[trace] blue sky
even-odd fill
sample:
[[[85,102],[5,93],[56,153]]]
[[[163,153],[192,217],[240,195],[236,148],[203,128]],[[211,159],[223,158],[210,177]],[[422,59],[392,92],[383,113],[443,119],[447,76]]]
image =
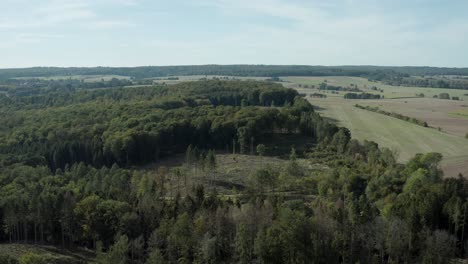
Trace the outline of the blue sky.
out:
[[[329,0],[325,1],[311,0],[141,0],[0,0],[0,68],[39,66],[124,66],[214,64],[292,64],[315,65],[412,65],[468,67],[468,1],[464,0]]]

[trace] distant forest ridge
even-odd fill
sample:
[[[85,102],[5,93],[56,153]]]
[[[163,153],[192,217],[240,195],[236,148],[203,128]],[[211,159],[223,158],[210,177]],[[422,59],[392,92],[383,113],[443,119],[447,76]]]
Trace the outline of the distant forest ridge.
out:
[[[133,67],[73,67],[69,68],[51,67],[42,67],[7,69],[0,69],[0,79],[6,79],[24,77],[39,77],[62,76],[85,75],[117,75],[128,76],[141,79],[145,78],[186,75],[216,75],[239,76],[262,76],[267,77],[290,76],[349,76],[366,77],[372,79],[381,79],[382,75],[386,75],[384,79],[388,79],[390,73],[394,77],[424,76],[445,75],[449,75],[468,76],[468,68],[415,67],[411,66],[404,67],[382,66],[317,66],[295,65],[193,65],[189,66],[155,66]]]

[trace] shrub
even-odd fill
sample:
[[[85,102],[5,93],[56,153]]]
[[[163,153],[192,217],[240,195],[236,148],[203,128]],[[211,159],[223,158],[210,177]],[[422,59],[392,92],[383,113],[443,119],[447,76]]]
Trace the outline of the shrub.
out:
[[[439,94],[439,99],[450,99],[450,95],[447,93],[443,93]]]
[[[355,93],[346,93],[344,96],[345,99],[381,99],[381,97],[382,96],[373,94],[367,93],[363,93],[359,94]]]
[[[35,253],[29,252],[24,254],[20,257],[20,259],[19,263],[22,264],[47,264],[50,262],[45,257]]]
[[[0,255],[0,264],[17,264],[19,263],[18,260],[9,255]]]

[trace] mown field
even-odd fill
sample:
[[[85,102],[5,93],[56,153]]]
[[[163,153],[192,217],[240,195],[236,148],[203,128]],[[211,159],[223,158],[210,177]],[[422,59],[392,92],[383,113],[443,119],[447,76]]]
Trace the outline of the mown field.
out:
[[[281,77],[286,81],[285,86],[293,87],[305,94],[317,92],[317,89],[303,88],[304,85],[317,85],[326,80],[328,84],[347,87],[352,83],[358,85],[359,88],[368,92],[378,93],[367,88],[374,86],[384,90],[385,98],[414,97],[414,98],[374,100],[343,100],[344,91],[337,94],[326,93],[328,97],[324,99],[311,98],[312,104],[316,106],[323,115],[334,120],[339,124],[350,129],[354,138],[361,140],[371,140],[398,153],[400,161],[405,162],[417,153],[432,152],[438,152],[444,154],[443,168],[446,176],[455,176],[461,173],[468,176],[468,139],[463,138],[468,130],[468,119],[463,115],[467,109],[464,101],[458,101],[435,99],[430,96],[447,91],[450,95],[463,97],[466,91],[462,90],[407,87],[395,87],[367,81],[366,79],[353,77]],[[426,121],[432,128],[427,128],[394,118],[354,107],[355,104],[377,106],[381,109],[398,113]],[[416,98],[415,94],[421,92],[425,94],[427,98]]]
[[[392,112],[396,112],[401,114],[423,120],[427,122],[429,126],[436,128],[453,135],[464,137],[468,131],[468,117],[467,119],[468,109],[465,101],[442,100],[429,98],[408,98],[406,99],[398,99],[371,101],[366,102],[364,101],[359,103],[366,106],[378,107],[383,110]]]

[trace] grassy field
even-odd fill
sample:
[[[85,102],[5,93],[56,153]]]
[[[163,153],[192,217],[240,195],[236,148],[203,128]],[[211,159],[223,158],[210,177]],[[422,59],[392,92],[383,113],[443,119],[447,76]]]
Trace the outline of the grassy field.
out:
[[[408,99],[390,99],[382,100],[362,101],[358,103],[367,106],[378,107],[386,111],[395,112],[427,122],[430,127],[439,128],[443,131],[456,136],[464,137],[468,131],[468,109],[464,101],[443,100],[428,98],[410,98]]]
[[[297,178],[291,177],[287,179],[283,178],[282,173],[289,164],[287,159],[269,156],[230,154],[216,154],[217,165],[214,170],[207,170],[200,167],[193,166],[189,167],[183,164],[184,155],[172,157],[160,163],[138,168],[144,171],[156,174],[161,171],[168,171],[165,181],[166,199],[173,199],[177,193],[183,194],[193,192],[194,186],[203,185],[206,193],[213,191],[227,198],[243,199],[242,191],[248,191],[254,185],[252,176],[257,170],[269,168],[279,173],[283,183],[282,187],[278,186],[273,190],[266,188],[266,192],[274,192],[285,200],[304,199],[310,199],[314,197],[310,193],[315,191],[314,186],[309,184],[308,178]],[[296,161],[301,170],[307,175],[313,175],[330,169],[322,164],[313,163],[310,159],[298,158]],[[175,172],[176,168],[182,171],[182,176],[178,176]],[[287,188],[292,184],[300,185],[300,188]]]
[[[0,244],[0,256],[9,256],[18,259],[23,255],[29,253],[33,253],[41,256],[47,259],[48,263],[65,264],[72,264],[91,263],[94,259],[94,252],[82,249],[77,249],[72,251],[64,249],[51,246],[40,245],[18,244]]]
[[[207,177],[207,173],[201,168],[189,168],[184,165],[185,159],[185,154],[180,154],[143,167],[136,167],[134,168],[152,172],[158,171],[162,167],[166,169],[171,168],[171,169],[178,168],[187,172],[190,177],[182,179],[178,178],[172,173],[169,174],[167,185],[168,195],[171,196],[179,191],[185,192],[190,190],[190,186],[194,186],[198,184],[205,184],[207,190],[215,188],[219,193],[229,195],[234,194],[233,190],[244,190],[248,185],[250,176],[258,169],[269,167],[279,172],[286,167],[289,161],[289,155],[292,147],[295,147],[298,158],[296,162],[306,171],[321,171],[325,169],[322,165],[312,164],[310,160],[301,158],[304,151],[313,145],[307,143],[307,138],[292,135],[272,138],[270,143],[266,144],[267,152],[270,156],[258,156],[254,149],[254,155],[247,155],[233,154],[226,152],[217,152],[217,166],[215,170],[209,173],[212,177]],[[248,154],[251,150],[246,150]]]
[[[453,111],[449,113],[450,115],[459,117],[463,118],[468,119],[468,108],[463,108],[465,109],[457,110]]]

